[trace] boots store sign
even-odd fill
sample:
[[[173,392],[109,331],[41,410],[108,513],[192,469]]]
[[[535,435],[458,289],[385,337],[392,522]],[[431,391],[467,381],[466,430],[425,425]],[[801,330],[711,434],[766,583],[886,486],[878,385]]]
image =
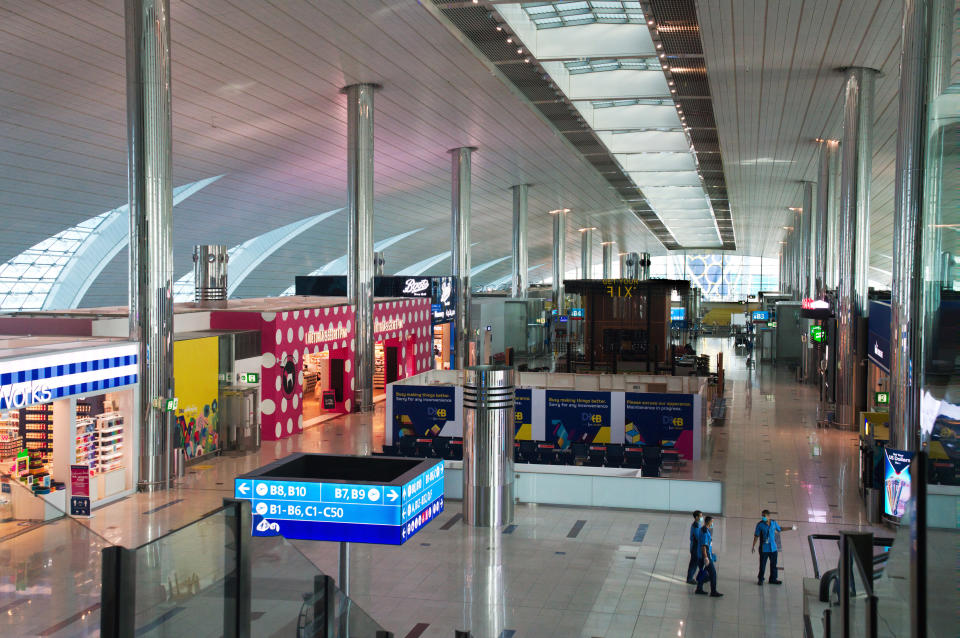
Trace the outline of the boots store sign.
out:
[[[431,282],[430,278],[407,278],[400,293],[401,296],[420,297],[426,297],[431,295]]]
[[[138,376],[138,347],[134,342],[98,348],[69,351],[29,358],[0,360],[0,410],[17,409],[75,395],[81,395],[104,391],[136,383]]]

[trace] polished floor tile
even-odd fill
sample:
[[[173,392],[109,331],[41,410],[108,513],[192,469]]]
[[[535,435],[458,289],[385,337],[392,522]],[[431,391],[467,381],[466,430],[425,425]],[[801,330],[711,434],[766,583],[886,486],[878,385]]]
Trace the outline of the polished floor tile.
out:
[[[703,353],[725,352],[728,414],[725,425],[708,428],[704,460],[686,464],[671,476],[722,479],[726,490],[725,514],[715,522],[721,599],[697,596],[684,581],[688,557],[685,540],[690,516],[668,513],[519,505],[511,534],[466,528],[459,520],[447,526],[461,510],[458,502],[448,501],[446,511],[403,547],[352,545],[351,594],[361,608],[397,636],[452,636],[455,629],[471,629],[476,638],[687,636],[802,636],[802,578],[814,575],[806,535],[865,526],[864,511],[857,493],[857,449],[855,433],[816,428],[816,390],[796,384],[787,372],[765,365],[748,369],[727,340],[708,339],[699,346]],[[99,551],[109,543],[137,548],[216,509],[231,492],[234,476],[296,451],[368,454],[384,445],[384,410],[381,402],[372,415],[347,415],[320,424],[289,440],[265,443],[257,454],[222,457],[190,469],[170,492],[137,495],[98,509],[89,521],[58,521],[0,542],[0,635],[95,636],[99,619]],[[304,606],[314,570],[337,574],[336,544],[298,541],[264,549],[256,568],[255,630],[258,636],[285,633]],[[208,594],[223,566],[213,559],[223,536],[189,532],[145,556],[144,568],[157,585],[149,612],[172,627],[187,623],[210,624],[210,635],[216,635],[217,622],[204,618],[189,590],[195,580]],[[750,553],[753,528],[761,509],[773,510],[783,525],[800,528],[783,534],[781,586],[756,585],[757,556]],[[145,635],[164,635],[163,622],[151,625],[144,615]],[[835,548],[822,548],[824,562],[836,561]],[[639,524],[649,526],[641,542],[633,542]],[[574,537],[568,533],[580,521],[586,521]]]

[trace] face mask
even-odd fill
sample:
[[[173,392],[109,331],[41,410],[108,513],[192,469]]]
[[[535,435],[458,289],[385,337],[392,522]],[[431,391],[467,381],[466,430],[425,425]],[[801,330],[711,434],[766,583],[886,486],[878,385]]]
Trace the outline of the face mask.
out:
[[[702,526],[704,519],[705,518],[701,516],[698,520],[698,521]]]
[[[762,521],[766,522],[768,521],[768,517],[766,516],[762,516]]]

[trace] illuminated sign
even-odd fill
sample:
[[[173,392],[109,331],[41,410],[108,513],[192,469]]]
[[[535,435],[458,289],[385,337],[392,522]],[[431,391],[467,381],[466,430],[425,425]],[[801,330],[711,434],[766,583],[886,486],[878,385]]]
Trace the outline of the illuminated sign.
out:
[[[387,483],[355,481],[274,479],[256,472],[235,479],[235,498],[251,500],[253,536],[283,536],[289,539],[358,542],[401,545],[444,510],[444,461],[426,460],[416,465],[418,472],[404,480]]]
[[[752,321],[760,323],[761,322],[766,322],[770,319],[768,311],[752,311]]]
[[[431,283],[430,278],[407,278],[404,284],[404,287],[401,292],[401,296],[410,296],[423,297],[428,296]]]
[[[239,373],[239,379],[241,383],[255,384],[259,384],[259,373],[250,372],[248,373]]]
[[[884,513],[889,516],[898,519],[905,514],[907,504],[910,500],[912,484],[910,466],[914,453],[907,451],[901,451],[888,448],[884,448]]]
[[[126,343],[121,345],[52,354],[0,362],[0,410],[18,409],[78,394],[100,393],[107,390],[136,383],[138,378],[138,343]]]
[[[817,325],[812,325],[809,330],[810,334],[810,341],[817,343],[822,343],[825,335],[822,327]]]
[[[685,319],[685,308],[671,308],[671,321],[681,321]]]
[[[889,405],[890,400],[890,396],[888,392],[874,392],[874,403],[878,405]]]
[[[332,341],[336,341],[346,339],[348,335],[348,330],[344,327],[333,327],[326,329],[313,331],[309,331],[306,336],[306,344],[314,344]]]
[[[378,320],[374,320],[374,332],[390,332],[402,330],[405,324],[403,317],[390,318],[392,319]]]
[[[801,308],[804,310],[829,310],[832,308],[828,300],[815,300],[811,298],[804,298],[801,303]]]
[[[570,319],[585,319],[585,310],[582,308],[571,308],[569,315]]]

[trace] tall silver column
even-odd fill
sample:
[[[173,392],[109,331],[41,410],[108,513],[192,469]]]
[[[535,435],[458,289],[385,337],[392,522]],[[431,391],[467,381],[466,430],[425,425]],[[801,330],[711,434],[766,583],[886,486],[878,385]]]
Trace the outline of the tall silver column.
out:
[[[602,277],[605,279],[609,279],[613,276],[612,272],[614,248],[615,242],[607,241],[602,243]]]
[[[125,0],[128,155],[128,182],[130,219],[129,266],[129,337],[139,342],[140,386],[138,410],[140,433],[138,490],[152,491],[169,487],[172,456],[172,415],[162,407],[154,407],[154,401],[173,397],[173,311],[172,288],[173,271],[172,184],[172,139],[169,0]]]
[[[800,257],[801,273],[800,277],[801,293],[801,298],[813,297],[813,251],[812,240],[814,211],[813,206],[813,182],[803,181],[803,206],[800,218],[800,234],[801,252]]]
[[[559,316],[565,313],[564,287],[565,265],[566,214],[569,209],[551,211],[553,218],[553,300]]]
[[[858,353],[859,322],[868,314],[867,297],[867,273],[869,265],[869,233],[870,211],[869,207],[872,155],[873,102],[876,71],[861,67],[852,67],[846,70],[843,135],[841,151],[841,171],[839,279],[837,322],[838,377],[836,391],[836,416],[839,427],[849,428],[855,425],[856,413],[861,402],[860,391],[865,373],[859,366],[863,353]]]
[[[819,145],[819,157],[816,206],[812,223],[813,247],[813,286],[814,298],[823,298],[828,287],[828,251],[834,250],[834,246],[830,243],[829,230],[832,193],[832,173],[831,168],[838,143],[833,140],[820,140]]]
[[[374,84],[353,84],[342,89],[347,96],[347,166],[348,256],[347,291],[348,301],[355,307],[355,346],[354,351],[355,385],[352,408],[362,412],[372,411],[373,406],[374,340],[373,310],[374,270],[373,220],[374,216],[374,93],[378,86]]]
[[[580,230],[581,234],[581,279],[592,279],[593,253],[593,234],[594,228],[585,228]]]
[[[467,367],[463,391],[464,418],[463,491],[463,514],[466,524],[481,527],[498,527],[512,522],[514,507],[513,489],[514,477],[513,459],[514,437],[514,369],[508,366],[487,365]]]
[[[526,298],[528,286],[528,235],[527,230],[528,208],[528,184],[519,184],[511,187],[513,198],[513,231],[512,260],[513,273],[511,289],[511,296],[515,298]]]
[[[892,263],[891,326],[892,343],[890,421],[890,446],[896,449],[915,451],[919,445],[919,390],[922,380],[923,358],[921,345],[923,313],[921,298],[923,280],[921,250],[923,227],[923,200],[930,197],[923,192],[927,107],[946,87],[950,62],[949,57],[942,54],[943,42],[949,42],[951,24],[943,17],[952,13],[953,2],[944,0],[905,0],[901,45],[899,110],[896,164]]]
[[[449,151],[452,157],[451,240],[452,238],[451,265],[451,273],[457,283],[456,317],[454,323],[454,349],[452,367],[456,369],[465,369],[469,363],[471,286],[470,273],[471,269],[470,238],[471,196],[471,155],[476,147],[459,147]]]

